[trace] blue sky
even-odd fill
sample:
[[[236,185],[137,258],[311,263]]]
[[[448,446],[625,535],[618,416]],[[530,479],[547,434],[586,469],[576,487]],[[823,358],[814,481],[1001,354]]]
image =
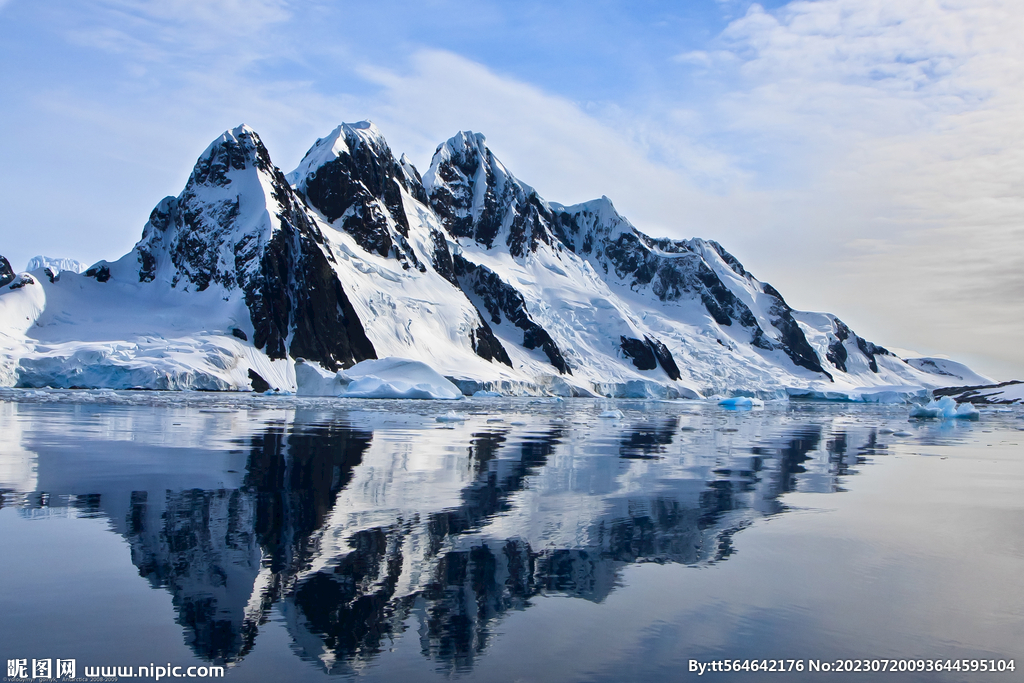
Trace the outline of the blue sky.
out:
[[[716,238],[760,278],[777,286],[795,308],[832,311],[876,343],[959,358],[998,378],[1024,377],[1024,175],[1024,13],[1017,2],[990,0],[826,0],[760,3],[737,0],[682,2],[291,2],[287,0],[0,0],[0,251],[19,269],[37,252],[87,261],[118,257],[132,247],[157,200],[181,190],[196,157],[217,134],[244,121],[260,132],[278,166],[291,171],[311,143],[342,121],[374,119],[396,152],[406,152],[423,170],[437,144],[461,129],[480,131],[508,168],[550,200],[569,204],[606,194],[641,229],[655,235]]]

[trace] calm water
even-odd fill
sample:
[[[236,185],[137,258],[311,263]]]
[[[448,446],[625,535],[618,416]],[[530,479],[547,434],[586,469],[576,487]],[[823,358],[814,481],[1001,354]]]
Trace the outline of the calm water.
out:
[[[699,403],[475,399],[453,403],[92,392],[34,392],[0,391],[0,659],[73,658],[83,666],[226,664],[231,681],[325,681],[336,675],[370,681],[437,681],[870,680],[1024,681],[1024,411],[985,412],[979,422],[908,421],[906,407],[792,403],[739,412]],[[1016,661],[1014,673],[814,674],[690,673],[689,660],[748,659],[978,658]],[[454,409],[465,421],[442,423],[435,419]],[[621,420],[598,417],[612,407],[624,412]]]

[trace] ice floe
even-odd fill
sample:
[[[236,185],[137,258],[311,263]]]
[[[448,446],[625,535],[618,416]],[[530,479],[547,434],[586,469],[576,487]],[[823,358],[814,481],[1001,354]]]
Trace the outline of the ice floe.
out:
[[[921,418],[958,419],[979,420],[980,412],[972,404],[966,403],[958,405],[954,399],[948,396],[944,396],[938,399],[930,401],[927,405],[911,407],[910,418]]]
[[[763,407],[765,403],[761,400],[756,398],[746,397],[730,397],[718,401],[718,405],[727,408],[744,408]]]

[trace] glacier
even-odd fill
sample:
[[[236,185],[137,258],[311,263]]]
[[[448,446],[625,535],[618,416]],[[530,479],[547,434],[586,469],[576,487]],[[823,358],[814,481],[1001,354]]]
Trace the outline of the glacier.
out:
[[[463,131],[440,145],[423,175],[403,154],[397,159],[374,123],[341,124],[311,147],[294,171],[286,175],[273,162],[257,132],[244,124],[221,135],[200,155],[182,193],[159,201],[134,248],[122,257],[80,270],[70,262],[36,258],[30,271],[18,273],[0,256],[0,386],[79,388],[298,392],[315,395],[418,396],[438,398],[493,394],[690,399],[746,396],[760,400],[798,397],[893,403],[927,395],[931,389],[992,383],[954,360],[902,357],[857,335],[834,314],[793,310],[775,288],[755,277],[715,240],[652,238],[633,226],[606,197],[569,206],[546,200],[498,160],[481,134]]]

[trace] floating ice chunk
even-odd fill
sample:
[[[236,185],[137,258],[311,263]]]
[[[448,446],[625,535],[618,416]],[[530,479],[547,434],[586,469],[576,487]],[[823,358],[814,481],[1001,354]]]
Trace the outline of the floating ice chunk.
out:
[[[972,404],[968,403],[964,403],[957,406],[956,417],[961,419],[976,420],[980,419],[980,411]]]
[[[732,397],[718,401],[719,406],[730,408],[744,408],[763,407],[765,403],[761,400],[756,398],[746,397]]]
[[[613,409],[609,410],[602,411],[598,416],[599,418],[610,419],[621,419],[625,416],[622,411],[617,409]]]
[[[301,396],[340,396],[343,388],[338,379],[337,374],[323,369],[317,364],[300,358],[295,364],[295,373],[297,389],[297,394]]]
[[[462,398],[462,393],[454,384],[422,362],[398,357],[388,357],[378,360],[365,360],[332,376],[311,362],[296,362],[296,379],[299,394],[313,396],[336,396],[353,398],[396,399],[430,399],[453,400]]]
[[[890,428],[884,427],[880,429],[879,429],[877,433],[885,435],[892,434],[896,431]]]
[[[447,423],[462,422],[467,420],[467,416],[456,413],[453,411],[448,411],[445,415],[435,417],[437,422]]]
[[[933,400],[924,406],[915,406],[910,409],[910,418],[925,418],[958,419],[978,420],[980,416],[979,410],[969,403],[958,404],[951,396],[944,396],[939,399]]]
[[[900,437],[909,437],[914,435],[910,432],[903,430],[895,432],[894,432],[893,436]]]
[[[509,423],[509,424],[513,426],[524,426],[527,424],[525,421],[519,420],[514,420]]]

